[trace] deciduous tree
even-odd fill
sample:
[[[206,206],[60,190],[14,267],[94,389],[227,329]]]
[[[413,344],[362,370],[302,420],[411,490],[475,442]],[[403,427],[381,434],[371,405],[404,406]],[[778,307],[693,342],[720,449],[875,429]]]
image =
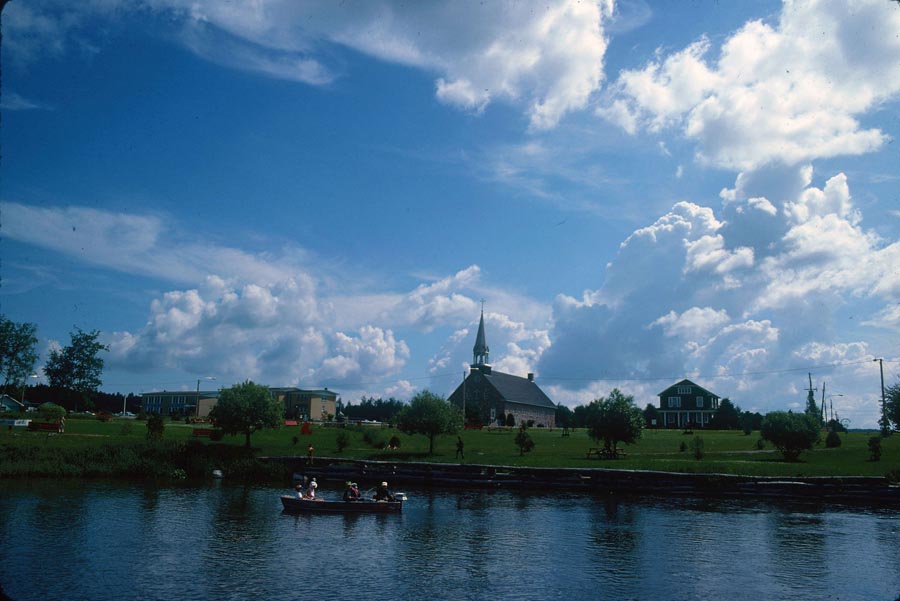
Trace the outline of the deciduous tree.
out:
[[[900,430],[900,381],[888,387],[885,391],[886,409],[886,417],[891,423],[894,430]]]
[[[245,447],[250,447],[251,435],[258,430],[265,428],[278,428],[283,420],[283,407],[272,395],[267,387],[248,380],[221,391],[217,402],[210,413],[210,419],[228,435],[245,434]]]
[[[587,408],[587,426],[590,437],[596,441],[602,441],[607,452],[615,453],[619,443],[633,444],[641,437],[644,424],[644,416],[640,409],[634,405],[633,397],[624,395],[616,388],[607,397],[594,400]]]
[[[102,351],[108,351],[108,347],[98,341],[100,333],[97,329],[87,333],[77,327],[70,333],[71,343],[61,349],[51,351],[50,356],[44,368],[45,373],[51,386],[63,388],[77,392],[85,401],[89,400],[89,396],[96,391],[102,383],[101,376],[105,361],[98,355]]]
[[[820,425],[817,417],[805,413],[801,414],[795,414],[790,412],[776,411],[767,414],[762,424],[761,433],[762,438],[771,442],[781,452],[786,461],[796,461],[803,450],[808,450],[820,439]]]
[[[2,373],[4,389],[10,385],[18,387],[25,384],[26,379],[33,369],[38,357],[35,349],[37,341],[35,324],[26,322],[18,323],[0,315],[0,373]]]
[[[429,454],[433,454],[434,441],[437,436],[444,434],[454,434],[462,425],[463,421],[462,412],[457,408],[450,405],[444,398],[429,391],[425,390],[412,397],[408,407],[404,408],[397,416],[397,426],[400,431],[409,434],[423,434],[429,438]]]

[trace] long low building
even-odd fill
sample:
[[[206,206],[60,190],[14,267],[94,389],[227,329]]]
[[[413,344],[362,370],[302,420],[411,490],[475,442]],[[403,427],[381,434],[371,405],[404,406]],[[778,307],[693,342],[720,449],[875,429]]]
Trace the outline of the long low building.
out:
[[[183,391],[155,391],[142,393],[141,409],[144,413],[171,416],[196,416],[202,418],[208,417],[210,412],[218,400],[220,391]],[[335,416],[338,394],[325,388],[320,390],[306,390],[293,387],[270,387],[269,389],[274,398],[283,403],[285,417],[300,420],[328,421]]]

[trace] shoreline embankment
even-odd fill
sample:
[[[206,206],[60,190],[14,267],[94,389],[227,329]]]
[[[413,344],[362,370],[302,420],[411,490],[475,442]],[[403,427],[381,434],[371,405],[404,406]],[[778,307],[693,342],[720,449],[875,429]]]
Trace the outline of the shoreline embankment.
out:
[[[882,477],[853,476],[841,477],[805,477],[749,476],[726,474],[702,474],[604,468],[551,468],[419,462],[400,462],[319,458],[311,465],[300,457],[264,457],[259,460],[283,466],[294,474],[315,477],[320,481],[360,480],[366,482],[388,480],[393,485],[487,489],[528,490],[540,489],[558,491],[604,494],[783,499],[805,499],[825,502],[856,503],[900,506],[900,486]]]

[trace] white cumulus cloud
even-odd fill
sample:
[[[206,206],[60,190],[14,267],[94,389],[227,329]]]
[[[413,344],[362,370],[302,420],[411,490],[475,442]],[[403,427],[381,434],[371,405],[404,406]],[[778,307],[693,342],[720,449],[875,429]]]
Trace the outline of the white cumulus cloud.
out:
[[[900,54],[900,8],[894,3],[872,0],[833,2],[827,0],[787,1],[776,23],[750,21],[722,43],[716,54],[709,39],[703,37],[683,50],[666,55],[662,52],[642,69],[622,71],[612,88],[608,102],[598,113],[633,133],[639,126],[655,132],[674,127],[697,143],[697,158],[704,163],[749,171],[771,162],[797,164],[817,158],[860,154],[880,148],[888,138],[884,132],[862,125],[859,116],[900,94],[900,64],[894,58]]]

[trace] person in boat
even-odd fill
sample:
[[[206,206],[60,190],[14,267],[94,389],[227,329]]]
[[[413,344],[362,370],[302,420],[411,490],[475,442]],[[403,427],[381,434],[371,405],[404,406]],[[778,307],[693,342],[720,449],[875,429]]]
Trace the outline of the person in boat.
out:
[[[374,497],[375,501],[394,501],[395,499],[393,494],[389,491],[387,482],[382,482],[377,488]]]
[[[299,499],[303,499],[305,495],[305,492],[302,484],[298,483],[295,487],[296,493],[296,498]]]
[[[347,481],[344,493],[342,499],[345,502],[355,502],[360,500],[359,490],[353,482]]]
[[[306,498],[308,499],[315,500],[315,495],[317,487],[316,477],[312,477],[311,481],[307,490]]]

